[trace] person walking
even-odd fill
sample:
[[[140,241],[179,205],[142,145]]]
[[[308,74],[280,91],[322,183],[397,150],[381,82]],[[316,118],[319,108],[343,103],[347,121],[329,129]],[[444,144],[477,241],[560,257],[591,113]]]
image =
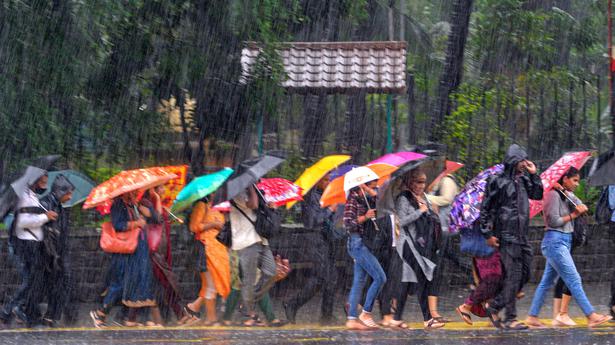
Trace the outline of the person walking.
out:
[[[558,275],[570,289],[573,296],[588,319],[588,327],[594,327],[609,321],[613,317],[596,313],[583,290],[581,278],[576,268],[571,254],[572,238],[575,220],[587,212],[588,208],[572,193],[579,186],[580,174],[576,168],[571,167],[558,182],[564,190],[550,190],[545,197],[543,211],[545,219],[546,232],[542,242],[541,249],[546,259],[546,266],[541,280],[535,292],[526,322],[531,327],[541,328],[546,326],[537,318],[548,290],[555,285]]]
[[[534,163],[528,160],[527,152],[518,145],[514,144],[509,147],[504,162],[504,171],[497,175],[491,176],[487,182],[485,194],[481,207],[480,220],[481,231],[488,244],[493,247],[499,247],[504,274],[503,288],[486,309],[488,316],[495,327],[516,330],[523,330],[529,328],[525,324],[517,320],[517,312],[516,305],[517,295],[529,279],[529,270],[531,262],[531,248],[528,243],[527,237],[529,226],[529,199],[536,200],[542,200],[543,194],[543,186]],[[498,314],[503,308],[507,309],[503,323]]]

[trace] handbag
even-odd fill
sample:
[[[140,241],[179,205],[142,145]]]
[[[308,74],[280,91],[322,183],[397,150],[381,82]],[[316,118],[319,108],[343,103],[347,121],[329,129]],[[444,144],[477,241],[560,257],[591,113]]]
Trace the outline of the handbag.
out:
[[[216,241],[217,239],[220,243],[229,248],[232,247],[232,233],[231,229],[230,224],[229,222],[225,222],[224,226],[216,236]]]
[[[479,227],[476,225],[471,228],[462,228],[460,232],[460,251],[464,253],[468,254],[474,257],[488,257],[494,253],[495,249],[489,246],[483,236],[481,232]]]
[[[102,224],[101,236],[99,244],[102,250],[107,253],[118,254],[131,254],[135,252],[138,242],[138,237],[141,230],[140,228],[136,228],[123,232],[117,232],[113,227],[112,222],[106,222]]]

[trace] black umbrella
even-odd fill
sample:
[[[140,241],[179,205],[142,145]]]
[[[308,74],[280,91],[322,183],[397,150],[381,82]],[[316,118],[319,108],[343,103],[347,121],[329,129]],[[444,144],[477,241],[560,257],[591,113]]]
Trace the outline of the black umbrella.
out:
[[[220,187],[216,193],[214,200],[215,204],[232,199],[254,184],[256,184],[259,180],[262,177],[282,163],[285,159],[275,156],[269,155],[265,155],[258,158],[247,160],[239,164],[233,175]]]
[[[601,154],[598,158],[594,160],[588,176],[588,184],[591,186],[596,186],[615,185],[615,151],[611,150],[611,151]]]

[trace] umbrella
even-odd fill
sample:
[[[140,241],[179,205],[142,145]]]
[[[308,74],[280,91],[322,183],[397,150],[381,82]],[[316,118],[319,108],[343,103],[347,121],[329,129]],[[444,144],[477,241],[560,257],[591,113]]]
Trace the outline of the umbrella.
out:
[[[230,212],[231,206],[230,202],[228,201],[226,201],[215,205],[211,208],[220,212]]]
[[[163,168],[159,167],[129,170],[121,172],[94,188],[88,196],[83,208],[88,209],[97,206],[128,192],[139,190],[146,190],[165,183],[177,177],[177,175],[170,173]]]
[[[601,154],[593,163],[589,173],[588,180],[588,184],[591,186],[598,186],[615,185],[615,151],[611,150],[611,151]]]
[[[341,164],[349,160],[352,156],[344,155],[331,155],[323,158],[305,170],[295,182],[296,185],[302,188],[302,195],[304,195],[326,175]],[[287,204],[288,209],[292,207],[297,201],[292,201]]]
[[[399,167],[408,162],[427,157],[426,155],[414,152],[407,152],[401,151],[403,152],[390,153],[368,163],[369,164],[383,163]]]
[[[245,161],[240,164],[232,178],[228,179],[218,190],[214,199],[215,204],[225,201],[231,200],[248,188],[259,181],[259,179],[275,168],[285,160],[277,156],[265,155],[258,158]]]
[[[32,166],[40,168],[44,170],[50,170],[55,163],[60,157],[61,159],[61,155],[45,155],[47,156],[42,156],[32,160],[29,164],[29,166]]]
[[[91,190],[95,187],[95,183],[87,176],[79,172],[72,170],[64,170],[60,171],[53,171],[48,173],[49,180],[48,181],[48,189],[39,197],[42,198],[51,192],[51,187],[57,176],[61,174],[67,178],[75,188],[72,193],[72,197],[70,200],[63,204],[63,207],[72,207],[77,204],[85,201]]]
[[[226,168],[214,173],[198,177],[193,180],[180,191],[172,206],[172,212],[178,212],[188,208],[196,201],[216,191],[234,172],[232,168]]]
[[[345,174],[351,170],[357,167],[358,167],[358,165],[348,164],[349,165],[344,165],[340,166],[332,171],[331,172],[329,178],[330,176],[330,181],[332,181],[337,178],[344,175]]]
[[[322,208],[335,204],[345,203],[348,190],[349,190],[358,185],[376,179],[384,181],[397,169],[397,167],[382,163],[372,164],[373,165],[361,166],[353,169],[341,176],[331,181],[322,194],[320,202]],[[367,171],[371,171],[374,175],[372,175]],[[368,176],[372,180],[367,180]]]
[[[432,190],[438,184],[441,179],[450,174],[452,174],[463,167],[465,165],[462,163],[447,160],[445,163],[445,168],[434,180],[429,186],[428,190]]]
[[[455,198],[451,206],[449,230],[452,233],[458,232],[463,228],[470,228],[479,217],[480,213],[480,207],[483,199],[488,177],[504,172],[504,164],[498,164],[481,172],[467,184]]]
[[[287,203],[303,200],[302,195],[302,188],[292,182],[282,178],[263,178],[257,185],[258,189],[264,192],[264,200],[268,203],[272,203],[276,206],[281,206]]]
[[[178,166],[170,166],[162,167],[168,172],[174,174],[178,176],[178,178],[169,181],[163,185],[163,190],[160,194],[160,196],[163,207],[170,208],[179,193],[185,186],[187,182],[187,174],[188,166],[184,165]]]
[[[544,194],[551,190],[554,184],[572,167],[579,169],[588,161],[591,156],[591,152],[587,151],[581,151],[579,152],[572,152],[566,153],[552,165],[540,175],[543,184]],[[543,205],[542,200],[530,200],[530,219],[542,211]]]

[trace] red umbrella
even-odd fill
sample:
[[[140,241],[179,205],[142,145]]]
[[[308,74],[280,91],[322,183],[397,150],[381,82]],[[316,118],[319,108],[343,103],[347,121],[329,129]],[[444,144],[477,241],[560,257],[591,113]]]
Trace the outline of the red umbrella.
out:
[[[555,183],[572,167],[579,169],[588,161],[591,156],[591,152],[587,151],[582,151],[580,152],[570,152],[563,155],[563,156],[540,175],[542,182],[545,194],[550,191]],[[539,200],[530,200],[530,219],[542,211],[543,203]]]
[[[280,206],[292,201],[299,201],[303,200],[302,195],[302,189],[292,182],[282,178],[263,178],[257,185],[258,189],[264,192],[264,198],[267,203],[272,203],[276,206]]]
[[[450,174],[452,174],[463,167],[465,167],[463,163],[456,162],[447,160],[445,163],[445,168],[432,182],[427,190],[431,190],[433,188],[438,184],[441,179]]]

